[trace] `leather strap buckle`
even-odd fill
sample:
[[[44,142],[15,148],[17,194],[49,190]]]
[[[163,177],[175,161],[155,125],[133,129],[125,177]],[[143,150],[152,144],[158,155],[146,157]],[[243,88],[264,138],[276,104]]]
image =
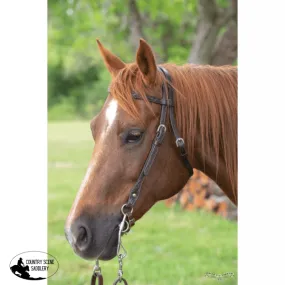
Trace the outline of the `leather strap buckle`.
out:
[[[165,125],[164,124],[160,124],[157,129],[156,136],[155,141],[154,139],[154,144],[158,146],[159,145],[161,144],[163,140],[167,129]]]
[[[181,138],[177,138],[176,141],[176,146],[179,147],[184,147],[185,145],[184,139],[180,137]]]
[[[163,130],[161,131],[165,133],[167,129],[165,125],[164,124],[160,124],[157,129],[157,132],[161,132],[159,131]]]

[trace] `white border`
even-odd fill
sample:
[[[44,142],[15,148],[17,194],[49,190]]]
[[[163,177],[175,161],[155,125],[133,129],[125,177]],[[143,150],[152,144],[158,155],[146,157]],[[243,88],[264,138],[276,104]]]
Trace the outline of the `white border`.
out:
[[[23,284],[23,280],[10,274],[9,263],[14,256],[24,251],[36,250],[47,251],[47,1],[31,0],[33,1],[1,1],[0,8],[0,89],[0,136],[0,159],[1,167],[0,171],[1,207],[1,228],[0,232],[1,240],[1,284]],[[46,284],[46,281],[41,281],[41,284]]]
[[[239,1],[239,284],[277,284],[283,278],[285,240],[283,212],[285,203],[284,195],[285,189],[283,180],[284,174],[285,147],[284,122],[285,107],[284,100],[285,95],[284,28],[284,1]],[[47,90],[47,14],[46,1],[30,0],[32,1],[1,1],[0,16],[0,89],[0,136],[0,155],[1,219],[1,269],[1,280],[6,284],[24,284],[10,273],[8,267],[10,260],[17,254],[26,250],[46,250],[47,242],[47,116],[46,108]]]
[[[280,284],[285,281],[283,276],[284,266],[285,240],[284,216],[285,200],[284,194],[285,190],[284,182],[285,172],[285,99],[285,68],[284,54],[285,50],[284,31],[285,25],[284,18],[284,1],[256,1],[239,1],[239,61],[239,142],[238,146],[239,154],[239,251],[238,260],[239,284]]]

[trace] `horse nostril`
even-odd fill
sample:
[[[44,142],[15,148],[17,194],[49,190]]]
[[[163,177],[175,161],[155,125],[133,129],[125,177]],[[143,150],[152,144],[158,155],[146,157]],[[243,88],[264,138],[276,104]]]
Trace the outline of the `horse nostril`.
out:
[[[87,248],[89,240],[88,232],[86,228],[82,226],[81,225],[78,229],[77,234],[75,237],[75,244],[77,248],[81,251],[82,251]]]
[[[83,251],[87,249],[92,238],[91,239],[91,234],[88,228],[80,222],[76,221],[71,227],[70,230],[67,230],[67,236],[68,240],[72,246],[76,249],[80,251]]]
[[[88,240],[88,236],[87,231],[85,227],[81,226],[78,231],[78,235],[76,241],[77,246],[80,248],[80,247],[85,245],[86,244]]]

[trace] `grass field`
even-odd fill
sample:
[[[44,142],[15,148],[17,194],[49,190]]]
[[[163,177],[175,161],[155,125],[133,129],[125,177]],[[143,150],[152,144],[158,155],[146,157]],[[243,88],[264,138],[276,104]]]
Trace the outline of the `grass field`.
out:
[[[173,285],[220,284],[237,284],[237,224],[213,215],[209,213],[199,212],[194,213],[184,212],[177,208],[167,209],[163,203],[158,203],[140,220],[129,234],[122,239],[129,255],[124,261],[124,276],[131,285],[164,285],[169,284]],[[87,167],[93,145],[88,122],[66,122],[62,123],[49,123],[48,130],[48,157],[49,161],[48,170],[48,252],[56,257],[59,262],[59,271],[49,279],[49,284],[71,285],[90,284],[90,279],[94,262],[86,261],[76,256],[66,240],[64,234],[64,224],[70,208]],[[106,262],[101,262],[105,284],[112,284],[117,275],[117,259]],[[220,281],[213,278],[205,277],[206,272],[221,274],[228,272],[234,273],[234,278],[226,278]]]

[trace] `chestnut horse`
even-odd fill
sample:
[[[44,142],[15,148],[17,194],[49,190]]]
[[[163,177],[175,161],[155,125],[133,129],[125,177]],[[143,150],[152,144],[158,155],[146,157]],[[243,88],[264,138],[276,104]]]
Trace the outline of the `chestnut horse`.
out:
[[[162,98],[161,86],[168,81],[158,68],[151,48],[144,40],[140,40],[135,63],[126,64],[108,50],[97,40],[101,55],[112,78],[109,88],[109,94],[99,114],[93,118],[90,125],[95,144],[88,168],[66,222],[65,229],[67,239],[77,254],[82,258],[108,260],[116,256],[118,240],[118,227],[122,219],[121,207],[126,203],[131,190],[137,179],[148,155],[159,121],[161,106],[148,102],[146,95]],[[203,172],[217,183],[232,201],[237,205],[237,68],[232,66],[212,67],[214,66],[187,64],[183,66],[177,66],[173,64],[162,64],[161,66],[168,71],[172,79],[172,86],[175,92],[175,114],[178,129],[186,144],[187,156],[193,167]],[[176,146],[172,131],[167,131],[151,169],[143,184],[139,198],[134,208],[133,217],[138,221],[157,201],[169,198],[181,190],[189,178],[188,171],[183,164]],[[132,95],[134,91],[144,100],[134,100]],[[167,117],[167,130],[170,123]]]

